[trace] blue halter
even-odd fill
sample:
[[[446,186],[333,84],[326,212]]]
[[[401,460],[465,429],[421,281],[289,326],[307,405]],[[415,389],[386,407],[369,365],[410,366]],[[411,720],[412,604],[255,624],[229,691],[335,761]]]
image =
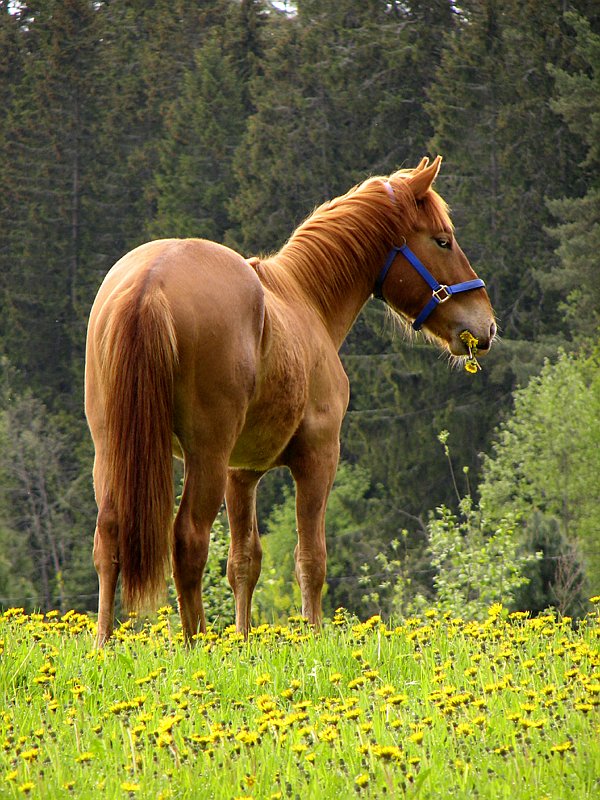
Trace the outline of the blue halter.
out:
[[[434,310],[436,306],[449,300],[452,295],[462,292],[484,287],[484,281],[478,278],[448,286],[439,283],[406,244],[399,246],[394,246],[390,251],[376,281],[373,293],[374,297],[385,301],[382,291],[387,274],[397,256],[400,252],[417,271],[430,287],[432,291],[432,297],[425,306],[412,324],[413,329],[418,331]]]

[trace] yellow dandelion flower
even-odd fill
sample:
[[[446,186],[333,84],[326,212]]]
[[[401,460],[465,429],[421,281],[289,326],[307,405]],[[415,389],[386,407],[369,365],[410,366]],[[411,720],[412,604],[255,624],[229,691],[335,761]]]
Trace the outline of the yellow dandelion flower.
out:
[[[367,773],[362,773],[355,778],[355,783],[359,788],[363,788],[368,785],[370,779]]]
[[[489,607],[488,612],[488,616],[493,619],[495,619],[503,613],[503,607],[502,603],[494,603]]]
[[[478,340],[469,330],[465,330],[460,333],[460,338],[466,346],[470,349],[476,348],[478,344]]]
[[[540,729],[544,726],[546,722],[545,718],[536,719],[522,718],[518,721],[522,727],[529,729]]]
[[[28,781],[23,783],[18,786],[18,790],[19,792],[24,794],[28,794],[34,789],[35,785],[32,781]]]
[[[77,756],[75,760],[78,763],[83,763],[88,762],[94,759],[95,757],[94,753],[90,752],[91,751],[86,751]]]
[[[379,670],[369,669],[364,672],[364,677],[368,680],[372,681],[376,680],[379,676]]]
[[[456,726],[455,731],[458,736],[469,736],[474,733],[474,729],[470,724],[466,723],[461,723]]]
[[[409,736],[408,739],[411,742],[415,744],[421,744],[424,738],[424,734],[423,731],[416,731],[416,732]]]
[[[125,781],[121,783],[121,790],[132,793],[138,792],[140,787],[139,784],[129,781]]]
[[[397,746],[385,746],[375,745],[372,749],[373,755],[385,761],[397,761],[403,759],[403,750]]]
[[[266,672],[257,676],[256,681],[256,685],[261,686],[271,682],[271,674]]]
[[[330,682],[336,684],[340,682],[342,680],[343,676],[340,672],[335,672],[331,674],[330,674],[329,678]]]
[[[353,689],[361,687],[365,685],[366,681],[365,676],[358,676],[358,677],[349,681],[347,685],[349,689]]]
[[[328,725],[322,730],[318,732],[318,737],[321,741],[328,742],[332,742],[339,738],[339,731],[335,725]]]
[[[570,741],[566,741],[555,745],[550,748],[550,753],[557,753],[561,754],[570,750],[573,748],[573,743]]]
[[[267,695],[260,695],[255,701],[258,708],[264,713],[268,713],[274,711],[277,707],[277,703],[271,696]]]
[[[398,694],[387,697],[386,702],[391,705],[398,705],[405,704],[408,700],[408,696],[405,694]]]

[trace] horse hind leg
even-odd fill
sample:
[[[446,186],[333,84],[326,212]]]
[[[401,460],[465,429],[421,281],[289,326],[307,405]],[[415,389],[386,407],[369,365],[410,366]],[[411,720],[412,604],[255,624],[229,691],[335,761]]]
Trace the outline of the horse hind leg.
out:
[[[94,539],[93,558],[99,581],[99,590],[97,636],[96,642],[98,647],[102,647],[112,634],[114,623],[115,595],[119,573],[118,540],[118,528],[116,514],[109,500],[105,498],[100,505]]]
[[[173,573],[178,596],[179,608],[185,640],[190,643],[198,632],[206,632],[206,623],[202,599],[202,578],[208,555],[211,528],[223,500],[226,480],[226,464],[219,468],[209,462],[204,469],[201,465],[202,459],[186,456],[185,461],[184,486],[180,505],[174,524]]]
[[[256,489],[262,473],[243,470],[229,470],[226,493],[226,501],[231,537],[227,568],[227,577],[234,593],[236,608],[236,630],[247,636],[250,628],[252,596],[261,570],[262,550],[259,536],[256,512]]]

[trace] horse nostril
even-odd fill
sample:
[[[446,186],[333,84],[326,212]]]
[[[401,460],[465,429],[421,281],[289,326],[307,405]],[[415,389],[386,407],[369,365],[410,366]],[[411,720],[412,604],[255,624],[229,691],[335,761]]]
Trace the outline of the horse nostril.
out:
[[[497,331],[497,327],[495,322],[492,322],[490,326],[490,338],[489,336],[490,345],[495,336]]]

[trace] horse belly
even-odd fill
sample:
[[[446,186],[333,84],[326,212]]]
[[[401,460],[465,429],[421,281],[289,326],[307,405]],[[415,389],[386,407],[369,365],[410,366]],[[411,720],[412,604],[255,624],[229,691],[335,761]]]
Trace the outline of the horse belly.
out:
[[[230,457],[230,467],[264,471],[280,464],[282,455],[302,421],[307,406],[308,385],[305,366],[301,358],[288,355],[285,365],[275,374],[271,373],[265,381],[259,383],[255,397],[248,407],[244,424]]]

